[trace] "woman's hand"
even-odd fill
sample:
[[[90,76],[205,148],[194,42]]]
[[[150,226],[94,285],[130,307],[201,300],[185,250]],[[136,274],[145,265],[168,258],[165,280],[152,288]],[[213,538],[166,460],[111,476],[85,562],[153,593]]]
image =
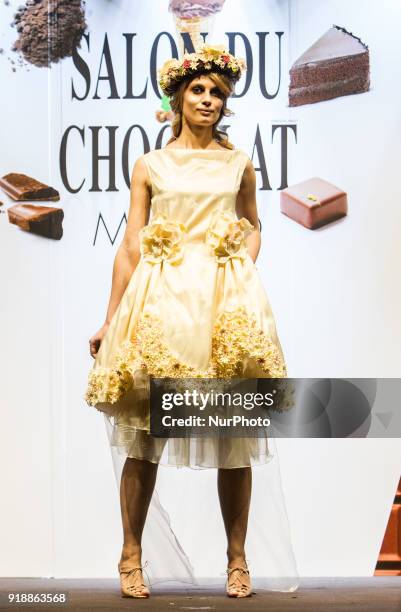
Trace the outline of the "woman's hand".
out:
[[[104,336],[106,333],[109,327],[109,323],[105,322],[101,328],[90,338],[89,342],[90,350],[90,354],[94,359],[99,349]]]

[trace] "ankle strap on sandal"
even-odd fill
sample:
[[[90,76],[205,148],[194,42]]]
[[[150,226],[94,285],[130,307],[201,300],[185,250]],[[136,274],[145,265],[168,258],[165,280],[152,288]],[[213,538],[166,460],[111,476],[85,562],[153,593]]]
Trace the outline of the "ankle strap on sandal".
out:
[[[145,564],[144,564],[140,566],[128,566],[124,569],[123,570],[119,562],[118,566],[119,572],[120,573],[129,573],[140,570],[141,571],[148,565],[148,561],[146,561]]]
[[[242,573],[249,574],[249,570],[250,569],[239,566],[238,567],[228,568],[226,571],[226,572],[228,576],[235,571],[241,571]]]

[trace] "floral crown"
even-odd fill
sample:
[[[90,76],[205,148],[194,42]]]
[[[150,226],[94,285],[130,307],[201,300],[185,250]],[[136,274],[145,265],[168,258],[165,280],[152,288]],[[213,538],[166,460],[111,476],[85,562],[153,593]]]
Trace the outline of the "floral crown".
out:
[[[185,53],[181,59],[171,59],[166,61],[158,72],[159,85],[165,95],[170,96],[175,93],[181,82],[185,77],[194,75],[198,73],[205,74],[212,71],[224,74],[234,83],[239,80],[242,74],[246,69],[245,61],[241,58],[237,58],[231,54],[222,46],[215,46],[203,45],[195,53]]]

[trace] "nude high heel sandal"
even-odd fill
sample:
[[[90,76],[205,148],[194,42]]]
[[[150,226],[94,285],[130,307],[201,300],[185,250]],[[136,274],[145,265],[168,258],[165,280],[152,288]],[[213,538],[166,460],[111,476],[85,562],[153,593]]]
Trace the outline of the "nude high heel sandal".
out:
[[[150,592],[143,579],[142,572],[143,568],[147,566],[147,561],[144,566],[136,566],[121,568],[120,562],[118,565],[118,569],[120,576],[121,594],[123,597],[142,598],[147,598],[150,596]],[[138,571],[142,577],[140,584],[135,584],[133,579],[138,577],[137,575]]]
[[[239,567],[228,568],[226,571],[227,575],[227,581],[226,592],[228,597],[238,597],[236,598],[248,597],[252,595],[252,587],[246,583],[243,579],[243,575],[249,575],[249,569],[246,567],[237,566]]]

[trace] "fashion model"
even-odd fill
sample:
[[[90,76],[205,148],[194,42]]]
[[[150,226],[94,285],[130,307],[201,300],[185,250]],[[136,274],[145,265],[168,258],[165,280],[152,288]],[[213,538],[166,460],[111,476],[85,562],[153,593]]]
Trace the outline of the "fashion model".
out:
[[[271,458],[267,437],[241,438],[155,438],[149,432],[149,377],[278,378],[286,376],[286,368],[271,309],[255,265],[261,243],[256,202],[256,180],[252,162],[242,150],[235,148],[218,126],[224,116],[231,114],[226,105],[245,64],[222,48],[205,46],[196,52],[165,63],[159,74],[159,82],[173,109],[172,137],[164,148],[152,151],[137,159],[132,174],[130,207],[125,234],[115,258],[110,299],[105,322],[90,340],[90,353],[95,359],[85,396],[87,402],[113,419],[112,445],[124,450],[126,458],[121,478],[120,493],[124,541],[119,566],[122,595],[142,599],[150,595],[142,571],[142,537],[154,489],[159,464],[197,468],[217,468],[217,490],[227,543],[227,596],[246,597],[252,594],[250,574],[245,550],[252,486],[252,466],[266,464]]]

